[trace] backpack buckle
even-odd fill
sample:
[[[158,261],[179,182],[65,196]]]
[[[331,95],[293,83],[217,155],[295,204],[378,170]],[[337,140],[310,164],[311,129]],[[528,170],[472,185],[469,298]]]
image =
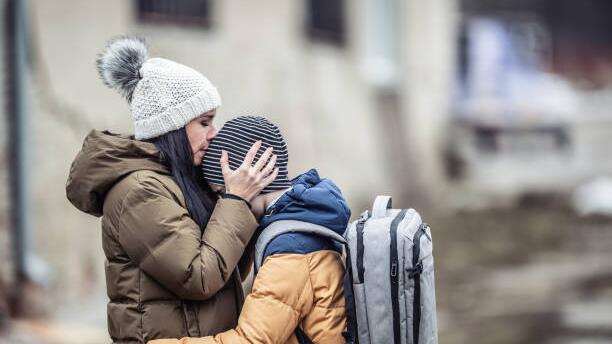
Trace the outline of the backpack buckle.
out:
[[[419,275],[423,272],[423,268],[422,261],[419,261],[414,267],[406,270],[409,272],[409,278],[413,278],[417,275]]]
[[[392,277],[396,277],[397,275],[397,268],[398,264],[397,261],[394,260],[392,263],[391,268],[391,275]]]

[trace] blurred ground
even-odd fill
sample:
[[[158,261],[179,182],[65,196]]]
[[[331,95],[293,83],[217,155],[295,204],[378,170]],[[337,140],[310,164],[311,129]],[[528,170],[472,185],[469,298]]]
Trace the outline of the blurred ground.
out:
[[[492,210],[443,218],[432,221],[437,273],[436,277],[440,331],[440,343],[611,343],[612,336],[612,221],[604,218],[576,218],[571,210],[557,207],[529,207],[515,210]]]
[[[438,314],[440,330],[440,343],[462,343],[499,344],[532,343],[545,344],[610,343],[612,337],[612,219],[595,217],[577,218],[570,209],[556,206],[529,206],[517,209],[493,210],[465,213],[431,218],[435,244]],[[105,329],[104,304],[93,298],[73,308],[60,310],[51,320],[16,321],[10,336],[0,339],[0,343],[88,343],[95,344],[108,342]]]
[[[71,305],[51,310],[49,315],[45,317],[33,317],[26,319],[11,319],[7,333],[0,333],[0,344],[106,344],[111,342],[106,329],[106,295],[92,294]]]

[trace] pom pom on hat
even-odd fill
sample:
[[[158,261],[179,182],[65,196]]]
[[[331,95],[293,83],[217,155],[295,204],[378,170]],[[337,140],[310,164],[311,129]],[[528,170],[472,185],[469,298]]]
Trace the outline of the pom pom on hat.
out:
[[[97,69],[101,78],[106,85],[115,89],[129,101],[131,102],[133,93],[141,77],[139,73],[142,66],[148,58],[148,48],[145,40],[137,37],[123,36],[110,40],[107,44],[103,52],[99,54],[96,63]]]

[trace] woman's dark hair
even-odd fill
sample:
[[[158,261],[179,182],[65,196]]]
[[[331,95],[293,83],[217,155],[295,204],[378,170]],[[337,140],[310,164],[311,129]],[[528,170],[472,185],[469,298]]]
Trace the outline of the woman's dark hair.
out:
[[[148,140],[152,143],[159,149],[161,161],[170,167],[171,173],[182,192],[184,196],[188,212],[192,218],[200,227],[203,232],[207,224],[216,202],[216,195],[205,181],[200,168],[193,165],[193,153],[187,135],[185,128],[183,128],[169,132],[161,136]]]

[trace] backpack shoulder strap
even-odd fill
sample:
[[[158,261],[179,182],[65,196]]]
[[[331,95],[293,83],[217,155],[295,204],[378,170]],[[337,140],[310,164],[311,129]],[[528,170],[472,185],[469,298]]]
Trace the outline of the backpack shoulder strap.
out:
[[[264,229],[263,230],[258,239],[255,246],[255,271],[258,271],[261,266],[262,265],[265,251],[269,243],[278,236],[285,233],[308,233],[315,234],[332,239],[344,245],[346,244],[345,239],[340,235],[327,227],[307,222],[295,220],[280,220],[274,222]]]

